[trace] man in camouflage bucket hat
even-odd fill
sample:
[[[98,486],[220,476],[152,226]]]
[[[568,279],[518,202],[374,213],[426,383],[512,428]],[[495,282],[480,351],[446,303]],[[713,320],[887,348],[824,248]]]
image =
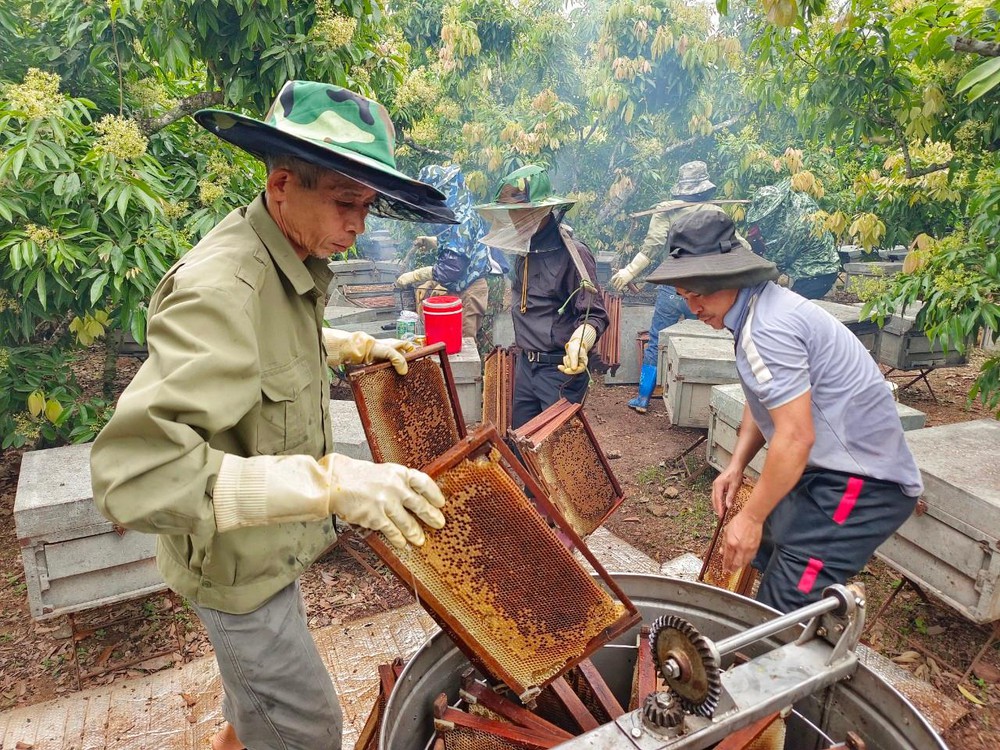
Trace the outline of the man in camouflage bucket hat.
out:
[[[511,426],[516,429],[562,398],[577,403],[583,402],[589,386],[589,352],[609,324],[609,318],[598,290],[593,281],[596,277],[596,263],[588,246],[573,237],[561,220],[574,201],[554,195],[546,167],[529,164],[506,175],[498,185],[493,203],[475,207],[491,222],[491,229],[481,242],[515,253],[512,287],[512,314],[515,344],[520,350],[515,371]]]
[[[808,299],[821,299],[833,286],[841,270],[841,264],[832,233],[828,231],[815,232],[810,216],[820,208],[811,197],[792,188],[790,178],[776,184],[759,188],[754,195],[745,218],[748,228],[748,238],[754,251],[766,259],[776,264],[780,272],[791,279],[790,289]]]
[[[334,85],[298,81],[285,84],[264,122],[220,110],[197,112],[196,119],[212,132],[263,159],[268,167],[265,191],[253,203],[230,214],[166,273],[152,295],[148,316],[149,357],[122,395],[114,415],[94,444],[91,461],[94,500],[104,515],[123,527],[158,535],[157,565],[167,584],[193,604],[214,646],[224,689],[223,714],[228,723],[212,740],[212,750],[255,749],[340,750],[342,719],[338,698],[308,630],[298,576],[336,539],[334,519],[379,531],[395,546],[424,543],[421,523],[442,527],[444,498],[434,482],[424,473],[394,464],[375,464],[332,453],[328,366],[387,360],[403,375],[408,343],[323,328],[330,254],[346,251],[364,231],[368,211],[402,219],[454,222],[443,194],[395,170],[393,126],[381,104]]]

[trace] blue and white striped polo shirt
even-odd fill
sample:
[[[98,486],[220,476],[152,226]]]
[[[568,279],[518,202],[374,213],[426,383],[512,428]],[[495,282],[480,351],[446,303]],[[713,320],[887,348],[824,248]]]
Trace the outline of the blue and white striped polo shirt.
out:
[[[821,468],[898,483],[905,494],[914,498],[924,492],[920,473],[908,448],[890,390],[873,358],[849,329],[824,310],[800,296],[771,282],[741,289],[732,308],[725,314],[724,323],[735,336],[737,370],[752,416],[769,443],[775,431],[769,412],[810,391],[815,440],[807,462],[807,468]]]

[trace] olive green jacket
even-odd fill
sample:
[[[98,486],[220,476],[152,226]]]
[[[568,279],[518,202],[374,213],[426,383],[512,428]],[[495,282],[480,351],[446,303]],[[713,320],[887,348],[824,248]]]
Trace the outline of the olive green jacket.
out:
[[[680,218],[694,211],[708,210],[724,212],[722,208],[714,204],[705,202],[699,203],[687,202],[682,200],[672,199],[657,204],[656,208],[662,210],[652,215],[648,231],[644,240],[641,251],[651,262],[649,268],[653,269],[664,260],[667,250],[667,243],[670,226]],[[736,237],[747,250],[751,249],[749,244],[738,232]]]
[[[236,614],[252,611],[293,580],[336,538],[332,519],[242,528],[222,533],[217,532],[212,494],[224,453],[240,456],[306,454],[319,458],[332,450],[328,373],[321,335],[326,293],[331,274],[324,261],[310,257],[303,264],[266,210],[262,196],[247,207],[231,213],[166,273],[154,292],[149,306],[148,337],[149,357],[122,395],[114,415],[94,444],[90,463],[95,502],[106,517],[126,528],[159,535],[157,565],[169,587],[200,605]]]

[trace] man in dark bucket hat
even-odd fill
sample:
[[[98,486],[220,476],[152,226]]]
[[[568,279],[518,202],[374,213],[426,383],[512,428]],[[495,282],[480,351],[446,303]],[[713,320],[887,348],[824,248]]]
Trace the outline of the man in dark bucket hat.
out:
[[[872,358],[851,331],[814,303],[776,284],[777,268],[738,243],[732,221],[723,214],[695,213],[676,221],[669,234],[669,256],[649,277],[649,281],[674,285],[700,319],[717,329],[727,328],[734,334],[737,371],[746,399],[740,432],[730,463],[713,482],[712,497],[715,512],[721,517],[735,497],[747,465],[766,443],[768,450],[761,475],[742,509],[727,523],[723,563],[732,571],[751,563],[762,572],[757,599],[785,613],[819,598],[825,585],[842,583],[862,569],[877,547],[907,519],[923,489],[919,472],[906,444],[890,389]]]
[[[214,646],[224,689],[223,714],[228,723],[212,740],[212,748],[340,750],[342,721],[338,698],[309,633],[298,578],[336,538],[334,519],[379,531],[395,546],[424,543],[421,521],[436,529],[444,524],[442,493],[426,474],[394,464],[372,464],[332,452],[328,365],[388,360],[403,375],[408,343],[323,328],[324,309],[331,276],[327,258],[354,245],[369,213],[415,221],[455,222],[441,193],[395,169],[393,126],[382,105],[343,88],[296,80],[285,85],[263,121],[216,110],[199,111],[194,118],[213,133],[266,161],[267,179],[263,195],[228,216],[167,272],[153,293],[148,312],[148,358],[121,397],[113,417],[94,443],[91,465],[95,501],[105,516],[124,527],[158,535],[157,565],[169,587],[192,602]]]
[[[649,266],[661,260],[665,254],[670,227],[683,216],[696,212],[724,213],[722,208],[711,203],[717,188],[709,178],[707,164],[702,161],[690,161],[680,166],[676,183],[671,187],[671,198],[656,205],[641,249],[628,264],[612,276],[609,285],[620,293]],[[637,395],[626,404],[640,414],[646,412],[657,382],[659,351],[659,338],[661,331],[693,315],[686,303],[671,285],[661,285],[657,295],[640,372]]]

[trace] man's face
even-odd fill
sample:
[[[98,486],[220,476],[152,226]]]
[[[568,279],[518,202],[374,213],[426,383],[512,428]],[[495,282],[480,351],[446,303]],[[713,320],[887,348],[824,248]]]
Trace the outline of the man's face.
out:
[[[354,244],[357,236],[365,232],[365,219],[376,196],[375,191],[349,178],[331,171],[323,172],[314,188],[305,188],[295,173],[280,167],[269,174],[267,184],[268,211],[295,249],[301,261],[310,256],[325,259],[336,253],[342,253]]]
[[[738,294],[738,289],[724,289],[708,294],[701,294],[687,290],[677,285],[676,291],[685,299],[692,311],[699,319],[717,330],[724,328],[724,317],[734,303]]]

